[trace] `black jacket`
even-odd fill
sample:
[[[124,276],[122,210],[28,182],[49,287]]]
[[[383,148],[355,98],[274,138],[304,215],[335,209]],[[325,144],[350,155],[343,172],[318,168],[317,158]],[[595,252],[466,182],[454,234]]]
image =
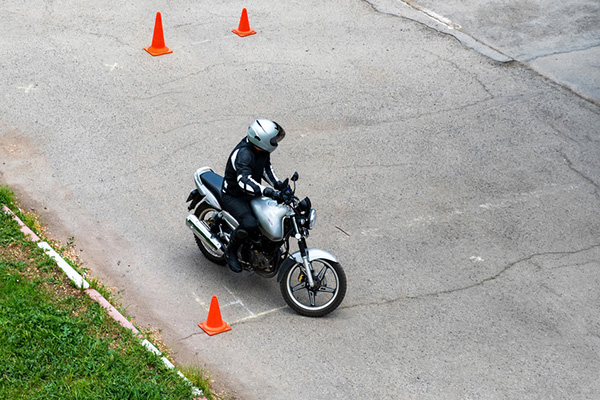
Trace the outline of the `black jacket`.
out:
[[[270,162],[270,152],[257,150],[245,137],[233,150],[228,160],[226,167],[222,191],[223,193],[234,196],[262,196],[266,187],[261,184],[262,177],[273,187],[278,181]]]

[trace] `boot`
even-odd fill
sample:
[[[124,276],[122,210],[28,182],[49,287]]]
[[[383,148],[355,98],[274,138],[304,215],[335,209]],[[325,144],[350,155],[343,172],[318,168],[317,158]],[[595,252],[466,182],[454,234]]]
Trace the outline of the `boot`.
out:
[[[233,272],[239,273],[243,270],[237,258],[237,253],[239,248],[243,241],[248,237],[248,233],[245,230],[237,228],[232,234],[229,244],[225,253],[226,260],[229,267]]]

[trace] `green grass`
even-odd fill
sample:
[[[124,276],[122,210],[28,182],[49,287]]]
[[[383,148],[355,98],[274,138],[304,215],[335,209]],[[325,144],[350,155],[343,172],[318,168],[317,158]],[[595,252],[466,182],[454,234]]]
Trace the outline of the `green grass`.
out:
[[[14,194],[10,189],[9,187],[2,185],[0,185],[0,203],[4,204],[10,208],[13,209],[16,207],[16,203]]]
[[[83,291],[76,289],[46,254],[33,243],[26,240],[15,221],[4,212],[0,210],[0,399],[193,399],[192,388],[176,372],[165,367],[160,358],[143,347],[139,339],[111,319],[103,308],[89,298]],[[199,370],[192,367],[190,380],[204,391],[206,398],[212,398],[210,383]],[[8,189],[0,186],[0,201],[15,208],[15,198]]]

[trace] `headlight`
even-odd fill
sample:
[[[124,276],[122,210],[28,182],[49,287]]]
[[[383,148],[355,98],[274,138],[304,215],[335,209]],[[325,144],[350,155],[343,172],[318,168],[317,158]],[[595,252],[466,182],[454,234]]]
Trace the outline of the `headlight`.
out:
[[[308,229],[311,230],[313,229],[316,222],[317,215],[316,214],[316,210],[312,209],[311,208],[309,215],[309,222]]]

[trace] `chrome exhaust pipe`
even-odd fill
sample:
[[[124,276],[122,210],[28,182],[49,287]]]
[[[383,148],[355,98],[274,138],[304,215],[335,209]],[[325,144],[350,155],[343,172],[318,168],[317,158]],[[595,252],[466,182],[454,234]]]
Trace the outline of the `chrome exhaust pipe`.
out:
[[[186,219],[186,225],[192,230],[196,237],[200,239],[210,247],[214,250],[221,250],[222,246],[220,242],[213,236],[208,227],[204,221],[200,221],[194,214],[190,214]]]

